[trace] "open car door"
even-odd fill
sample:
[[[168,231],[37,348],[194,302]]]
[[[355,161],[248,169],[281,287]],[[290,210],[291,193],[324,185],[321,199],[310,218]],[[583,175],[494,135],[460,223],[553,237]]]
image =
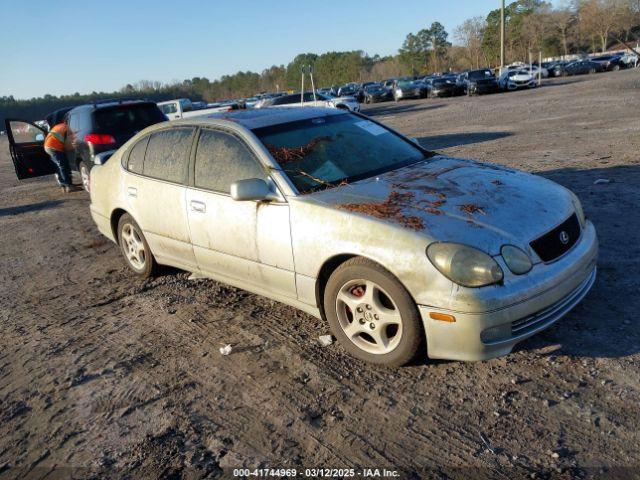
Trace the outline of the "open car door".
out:
[[[18,180],[42,176],[57,173],[57,168],[44,149],[44,142],[47,132],[34,124],[23,120],[15,119],[6,119],[5,124],[10,147],[10,152]]]

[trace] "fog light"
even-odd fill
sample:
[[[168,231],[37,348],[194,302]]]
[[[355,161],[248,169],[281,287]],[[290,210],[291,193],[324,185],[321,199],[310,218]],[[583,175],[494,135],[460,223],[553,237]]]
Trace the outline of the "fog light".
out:
[[[493,343],[509,339],[511,336],[511,324],[507,323],[486,329],[481,332],[480,336],[482,343]]]

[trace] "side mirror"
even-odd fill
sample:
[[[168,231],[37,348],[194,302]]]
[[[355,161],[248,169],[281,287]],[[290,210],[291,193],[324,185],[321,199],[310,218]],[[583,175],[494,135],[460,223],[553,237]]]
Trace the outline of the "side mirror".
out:
[[[277,195],[273,194],[266,181],[256,178],[252,178],[250,179],[240,180],[231,184],[230,189],[230,194],[233,200],[240,201],[265,201],[277,199]]]
[[[108,159],[117,151],[115,150],[110,150],[94,155],[93,159],[93,163],[96,165],[101,165],[105,164]]]

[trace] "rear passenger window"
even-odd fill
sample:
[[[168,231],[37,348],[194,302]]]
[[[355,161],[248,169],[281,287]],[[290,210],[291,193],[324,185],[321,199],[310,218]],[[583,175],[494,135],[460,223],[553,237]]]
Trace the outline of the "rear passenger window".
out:
[[[150,135],[143,166],[143,175],[176,183],[186,183],[188,173],[189,151],[194,130],[193,128],[172,128],[174,129],[164,130]]]
[[[229,194],[231,183],[245,179],[254,178],[267,179],[266,172],[244,143],[232,135],[217,131],[209,130],[202,130],[197,147],[195,165],[195,186],[201,188]]]
[[[137,142],[130,151],[127,163],[126,169],[134,173],[142,174],[143,170],[143,165],[144,157],[147,145],[149,140],[149,136],[147,136]]]

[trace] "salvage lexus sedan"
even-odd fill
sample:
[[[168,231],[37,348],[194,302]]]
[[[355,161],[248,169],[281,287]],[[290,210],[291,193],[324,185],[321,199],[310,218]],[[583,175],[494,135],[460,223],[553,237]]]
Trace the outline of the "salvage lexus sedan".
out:
[[[481,360],[509,353],[516,343],[553,324],[579,302],[591,288],[596,274],[597,241],[594,226],[585,218],[578,198],[570,191],[544,178],[494,165],[456,159],[426,151],[416,143],[364,115],[333,109],[269,109],[240,111],[161,124],[145,129],[123,146],[91,176],[91,214],[101,232],[118,244],[129,267],[140,276],[151,276],[158,264],[176,266],[272,298],[327,321],[335,337],[355,357],[379,364],[402,366],[422,350],[432,358]]]

